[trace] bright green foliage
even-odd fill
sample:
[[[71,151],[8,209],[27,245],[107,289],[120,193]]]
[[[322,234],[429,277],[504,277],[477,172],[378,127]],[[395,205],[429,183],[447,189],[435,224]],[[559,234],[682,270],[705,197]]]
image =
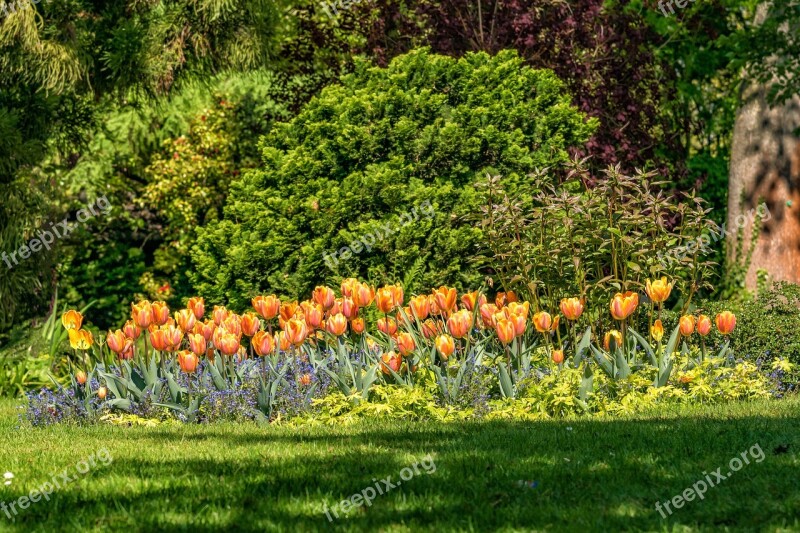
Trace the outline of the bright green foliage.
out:
[[[64,298],[78,306],[96,299],[95,323],[104,328],[118,325],[129,310],[129,302],[141,297],[170,300],[177,307],[191,291],[185,275],[189,251],[198,225],[219,217],[228,186],[240,171],[255,166],[258,160],[257,139],[278,119],[284,120],[289,116],[286,107],[276,97],[288,89],[271,73],[262,70],[246,74],[220,76],[206,82],[187,85],[170,97],[141,106],[122,106],[109,111],[103,118],[103,127],[75,167],[64,172],[53,169],[60,181],[70,184],[69,196],[108,194],[111,211],[76,230],[71,241],[62,243],[60,279]],[[82,202],[76,199],[70,208],[80,209]],[[157,291],[167,284],[172,288],[167,293]]]
[[[433,55],[422,49],[396,59],[386,70],[361,64],[339,84],[327,88],[291,122],[277,125],[262,143],[264,166],[233,185],[223,221],[203,228],[196,253],[195,288],[214,302],[228,301],[234,308],[244,308],[252,295],[266,290],[294,296],[308,293],[318,283],[354,274],[374,281],[407,279],[409,289],[449,284],[479,286],[480,276],[469,263],[482,232],[462,220],[462,216],[476,209],[475,181],[489,172],[501,172],[512,189],[528,185],[528,172],[567,160],[567,147],[582,144],[595,126],[572,107],[561,82],[550,72],[527,69],[515,52],[502,52],[493,58],[483,53],[468,55],[459,60]],[[330,259],[331,269],[323,257],[377,231],[381,235],[372,247],[348,259]],[[398,217],[422,210],[428,201],[434,212],[398,228]],[[381,224],[389,222],[394,230],[387,236]]]

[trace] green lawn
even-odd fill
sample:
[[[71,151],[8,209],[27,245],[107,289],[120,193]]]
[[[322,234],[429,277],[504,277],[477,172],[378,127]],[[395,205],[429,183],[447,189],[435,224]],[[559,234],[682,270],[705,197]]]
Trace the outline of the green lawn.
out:
[[[0,531],[98,530],[117,531],[192,530],[312,531],[324,529],[402,531],[550,531],[685,530],[800,531],[800,412],[800,400],[790,400],[677,411],[665,416],[644,415],[635,419],[562,421],[529,423],[375,423],[352,427],[293,429],[246,425],[182,426],[126,428],[106,425],[86,428],[19,429],[14,403],[0,401],[0,472],[11,471],[16,476],[10,486],[0,486],[0,502],[11,503],[65,470],[73,478],[79,463],[106,447],[114,461],[103,467],[101,460],[87,473],[18,513],[13,522],[0,510]],[[655,509],[655,502],[671,499],[719,467],[725,475],[730,460],[757,444],[765,452],[761,463],[754,460],[705,493],[703,500],[689,501],[665,520]],[[329,523],[323,509],[364,490],[390,475],[392,484],[401,479],[401,470],[430,453],[436,470],[428,475],[424,467],[396,488]]]

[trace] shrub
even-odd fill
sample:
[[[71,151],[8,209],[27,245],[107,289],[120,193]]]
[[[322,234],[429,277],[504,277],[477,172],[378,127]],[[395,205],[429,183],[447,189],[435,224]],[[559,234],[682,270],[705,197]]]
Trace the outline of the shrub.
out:
[[[214,301],[225,301],[244,309],[252,296],[265,289],[292,296],[304,295],[319,283],[351,275],[377,280],[405,279],[408,289],[451,283],[457,286],[478,285],[482,275],[469,266],[481,232],[461,218],[477,208],[474,182],[488,172],[500,172],[511,189],[528,187],[533,169],[568,161],[568,148],[583,143],[596,127],[572,106],[563,85],[551,72],[529,69],[512,50],[492,57],[480,52],[455,60],[421,49],[395,59],[386,70],[359,62],[354,73],[343,77],[341,84],[328,87],[291,122],[277,124],[262,142],[263,166],[232,185],[223,221],[211,224],[201,231],[193,259],[195,288]],[[324,260],[326,256],[377,230],[389,222],[395,230],[348,260]],[[428,203],[434,208],[433,216],[402,227],[393,224],[398,216]]]
[[[110,110],[104,117],[104,126],[90,144],[90,149],[70,171],[58,173],[59,179],[72,185],[71,195],[77,197],[107,194],[113,210],[77,228],[62,244],[59,274],[59,296],[79,307],[95,300],[95,323],[103,327],[114,325],[128,312],[130,299],[148,297],[180,302],[190,293],[186,276],[188,258],[197,226],[221,216],[228,185],[241,170],[257,166],[259,159],[257,140],[276,119],[287,120],[290,115],[281,100],[289,88],[268,71],[260,70],[246,74],[220,76],[203,83],[186,85],[168,99],[140,106],[132,105]],[[86,201],[77,198],[67,207],[71,210],[83,207]]]
[[[752,362],[769,362],[779,357],[787,358],[794,363],[800,363],[800,339],[797,334],[800,329],[800,286],[786,282],[778,282],[774,286],[763,291],[754,299],[740,303],[738,309],[729,302],[703,302],[698,305],[711,316],[727,307],[737,311],[737,325],[731,336],[731,347],[738,356]]]
[[[601,179],[593,181],[581,162],[575,162],[565,180],[554,178],[552,172],[539,172],[532,179],[532,187],[516,193],[508,192],[499,178],[489,177],[481,183],[483,207],[473,217],[485,236],[482,259],[505,291],[512,290],[532,301],[537,308],[556,312],[560,298],[575,297],[585,298],[591,310],[602,310],[599,318],[609,321],[607,303],[614,293],[631,290],[643,293],[646,280],[666,276],[676,284],[673,300],[680,294],[686,306],[699,289],[708,287],[713,264],[698,253],[664,254],[669,251],[687,249],[704,230],[711,228],[700,198],[690,197],[682,203],[662,192],[666,182],[656,179],[654,174],[638,172],[631,176],[625,175],[618,166],[609,168]]]

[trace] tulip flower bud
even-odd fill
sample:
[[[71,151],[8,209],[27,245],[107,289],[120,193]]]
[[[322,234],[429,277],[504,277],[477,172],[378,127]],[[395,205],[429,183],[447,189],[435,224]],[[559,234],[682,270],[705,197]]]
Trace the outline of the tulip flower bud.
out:
[[[697,320],[696,329],[698,333],[702,336],[706,336],[710,333],[712,326],[711,320],[708,316],[704,315],[700,315]]]
[[[691,315],[685,315],[680,318],[679,323],[679,328],[681,335],[687,337],[691,335],[694,331],[695,323],[695,317]]]

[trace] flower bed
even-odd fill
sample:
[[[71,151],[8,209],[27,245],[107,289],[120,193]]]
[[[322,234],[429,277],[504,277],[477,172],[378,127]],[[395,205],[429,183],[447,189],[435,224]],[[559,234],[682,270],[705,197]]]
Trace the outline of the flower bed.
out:
[[[297,424],[350,422],[365,417],[447,420],[485,417],[522,419],[627,413],[671,403],[700,402],[706,403],[779,396],[785,392],[782,381],[796,380],[796,370],[790,362],[777,358],[768,370],[736,359],[726,339],[736,326],[736,316],[726,310],[714,317],[683,315],[666,338],[659,305],[669,297],[673,287],[665,278],[645,283],[646,304],[640,305],[638,292],[628,291],[615,295],[607,309],[617,327],[601,333],[598,325],[608,318],[601,306],[591,310],[581,298],[563,298],[555,317],[504,291],[497,294],[492,304],[480,290],[459,295],[447,286],[407,300],[400,284],[374,288],[353,278],[342,281],[340,298],[331,287],[318,286],[310,299],[299,303],[282,301],[273,295],[252,298],[253,310],[239,315],[217,305],[207,318],[203,298],[192,298],[172,316],[165,303],[143,301],[132,305],[131,321],[97,342],[77,311],[69,311],[61,318],[74,350],[69,386],[29,394],[27,417],[33,425],[101,420],[128,423],[147,421],[210,422],[220,420],[274,422]],[[646,312],[650,331],[644,336],[629,326],[634,314]]]

